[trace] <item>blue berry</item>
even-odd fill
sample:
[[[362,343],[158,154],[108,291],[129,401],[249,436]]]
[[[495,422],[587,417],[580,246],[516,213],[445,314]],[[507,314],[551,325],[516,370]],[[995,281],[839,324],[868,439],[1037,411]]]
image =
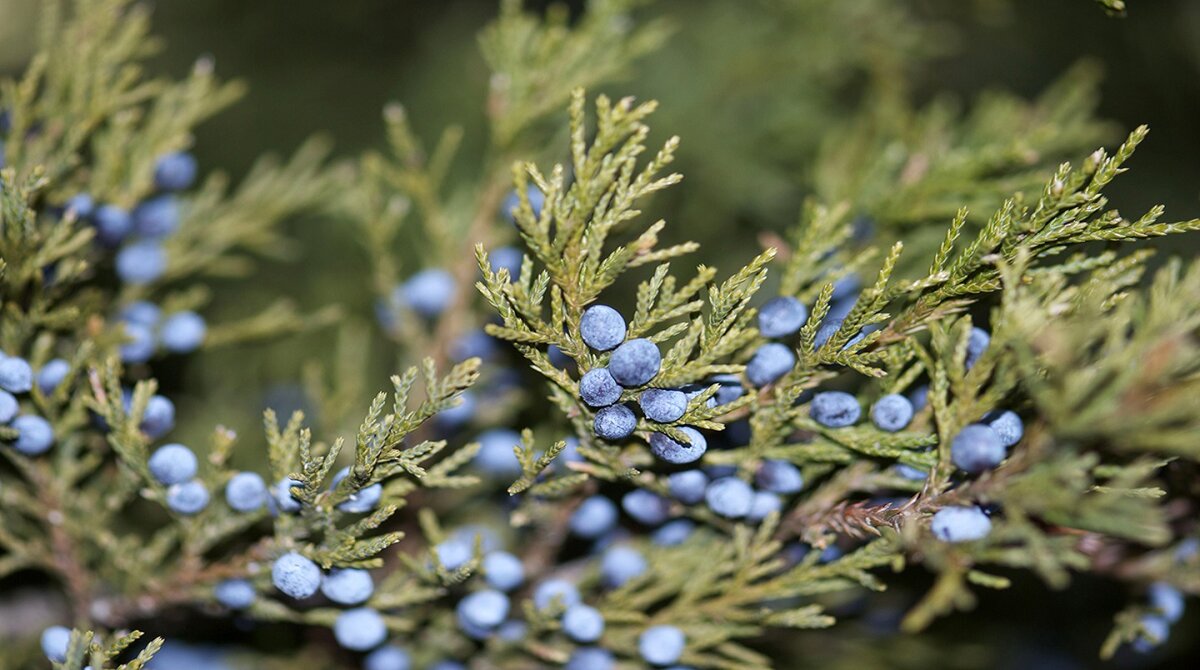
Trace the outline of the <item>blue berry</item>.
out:
[[[616,661],[614,656],[610,651],[596,647],[579,647],[574,650],[565,665],[563,670],[613,670],[616,666]]]
[[[760,491],[754,493],[751,506],[746,518],[751,521],[760,521],[772,512],[779,511],[782,507],[782,501],[779,496],[770,492]]]
[[[30,456],[43,454],[53,446],[54,440],[54,433],[51,424],[42,417],[34,415],[23,415],[15,418],[11,423],[11,427],[17,431],[18,435],[12,446],[20,453]]]
[[[450,349],[451,358],[458,363],[471,358],[478,358],[485,361],[490,358],[496,353],[496,340],[481,329],[472,329],[459,337],[451,344]]]
[[[801,471],[790,462],[782,460],[765,460],[760,466],[756,473],[755,482],[758,487],[766,491],[785,495],[799,492],[803,487],[804,481]]]
[[[122,362],[129,364],[145,363],[154,355],[157,345],[153,332],[149,329],[135,324],[125,323],[123,325],[125,340],[119,347],[119,352]]]
[[[42,633],[40,639],[41,648],[46,657],[52,662],[59,663],[65,662],[70,640],[71,630],[63,626],[52,626],[45,629]]]
[[[172,485],[167,489],[166,500],[168,507],[177,513],[189,516],[200,512],[207,507],[210,499],[208,491],[202,482],[198,480],[192,480],[187,482]]]
[[[364,658],[363,670],[409,670],[411,666],[411,659],[406,649],[393,645],[387,645],[373,651]]]
[[[109,247],[114,247],[121,243],[131,232],[133,228],[133,219],[127,211],[114,205],[102,205],[94,211],[93,223],[97,231],[97,239],[103,244]]]
[[[898,394],[888,394],[879,399],[871,409],[871,418],[874,424],[881,430],[888,432],[896,432],[902,430],[911,422],[914,412],[912,404],[906,397]]]
[[[150,397],[146,405],[139,428],[144,433],[152,439],[158,439],[174,428],[175,408],[172,402],[164,396],[156,394]]]
[[[256,590],[252,583],[246,579],[236,578],[238,579],[228,579],[218,583],[214,588],[214,595],[217,601],[225,607],[235,610],[245,609],[251,606],[256,598]]]
[[[184,445],[172,443],[158,448],[149,458],[148,465],[151,474],[161,483],[165,485],[179,484],[190,480],[196,476],[198,469],[198,461],[194,453]]]
[[[686,412],[688,404],[688,397],[682,390],[650,388],[643,391],[639,398],[639,404],[644,415],[650,420],[662,423],[669,423],[680,419]]]
[[[750,512],[753,503],[754,491],[750,486],[736,477],[725,477],[714,481],[707,487],[705,494],[705,500],[709,508],[718,515],[730,518],[741,518]]]
[[[627,331],[627,325],[621,314],[616,310],[606,305],[598,304],[588,308],[583,312],[580,323],[580,334],[585,343],[594,350],[607,351],[616,347],[624,341]]]
[[[355,651],[367,651],[380,645],[386,640],[388,632],[384,619],[375,609],[361,607],[342,612],[334,622],[333,630],[335,638],[342,647]]]
[[[985,417],[987,423],[997,434],[1005,447],[1011,447],[1017,444],[1023,436],[1024,425],[1021,419],[1014,411],[1006,410],[997,415]]]
[[[1154,582],[1149,588],[1148,594],[1151,605],[1168,621],[1172,623],[1179,621],[1183,614],[1185,605],[1182,593],[1173,586],[1165,582]]]
[[[79,193],[69,199],[65,205],[65,209],[73,213],[77,220],[89,219],[95,211],[95,201],[88,193]]]
[[[233,476],[226,485],[225,493],[226,501],[231,508],[239,512],[251,512],[264,506],[268,498],[267,486],[261,476],[252,472],[242,472]]]
[[[990,344],[990,336],[988,332],[974,326],[970,331],[967,344],[966,361],[966,366],[968,369],[974,366],[975,364]]]
[[[981,539],[989,534],[992,526],[991,522],[987,515],[977,506],[965,507],[953,506],[943,508],[934,514],[931,523],[931,529],[934,535],[940,540],[953,543],[974,541]]]
[[[584,604],[575,604],[565,611],[562,621],[562,630],[569,638],[579,643],[587,643],[594,642],[602,636],[605,628],[605,620],[599,610]]]
[[[834,282],[833,291],[831,295],[831,301],[836,302],[840,302],[852,297],[856,297],[861,287],[861,281],[856,273],[846,275]]]
[[[618,516],[617,508],[608,498],[601,495],[593,495],[583,501],[573,514],[570,520],[570,528],[575,534],[588,539],[595,539],[611,530],[616,524]]]
[[[843,322],[843,318],[836,318],[832,310],[822,322],[815,334],[814,341],[814,347],[818,349],[824,346],[840,329]]]
[[[207,331],[206,323],[203,317],[192,311],[182,311],[172,315],[163,322],[160,333],[160,337],[163,347],[167,350],[174,353],[189,353],[196,350],[204,341]]]
[[[516,279],[520,274],[524,256],[523,252],[517,248],[509,246],[495,248],[488,255],[488,259],[491,271],[496,274],[502,269],[507,269],[511,278]]]
[[[539,584],[536,588],[533,595],[533,602],[536,608],[540,610],[548,609],[557,601],[563,608],[567,608],[580,602],[580,596],[578,590],[572,583],[562,579],[549,579]]]
[[[651,450],[654,455],[663,461],[674,464],[682,464],[694,462],[701,458],[707,449],[707,441],[701,433],[692,427],[684,426],[679,429],[688,437],[688,444],[683,444],[662,433],[652,433],[649,439]]]
[[[672,473],[668,478],[668,485],[671,495],[681,502],[689,505],[699,503],[704,497],[704,493],[708,483],[708,478],[702,470],[694,469]]]
[[[447,539],[434,547],[438,562],[446,569],[452,571],[457,570],[473,558],[474,550],[473,542],[467,536],[456,536]]]
[[[334,569],[324,576],[320,588],[325,597],[334,602],[343,605],[355,605],[360,604],[368,600],[374,592],[374,583],[369,571],[363,569],[346,568],[342,569]]]
[[[753,355],[746,368],[746,377],[754,385],[760,387],[765,386],[776,381],[785,375],[795,366],[796,358],[794,351],[788,346],[780,343],[773,342],[762,345]]]
[[[480,444],[480,448],[474,458],[475,465],[488,474],[500,477],[513,477],[521,474],[521,466],[514,452],[514,447],[521,443],[521,436],[514,431],[507,429],[489,429],[479,434],[477,440]]]
[[[404,302],[411,310],[427,318],[432,318],[442,313],[450,304],[456,292],[456,283],[453,276],[448,271],[438,268],[422,270],[409,278],[403,285]]]
[[[121,249],[118,253],[115,260],[117,274],[123,282],[133,285],[142,285],[150,283],[162,276],[167,266],[167,256],[159,242],[152,240],[143,240],[131,244]]]
[[[275,503],[279,510],[285,513],[294,513],[300,511],[302,504],[291,492],[292,487],[303,487],[303,482],[288,477],[284,477],[277,482],[272,488],[271,492],[274,499]]]
[[[906,464],[899,464],[895,466],[895,473],[906,479],[914,481],[925,481],[928,477],[928,472]]]
[[[791,296],[779,296],[767,302],[759,309],[758,316],[759,330],[764,337],[773,338],[782,338],[796,333],[806,322],[808,315],[807,309],[803,303]]]
[[[736,400],[745,394],[745,389],[742,385],[740,380],[736,375],[728,374],[723,374],[712,377],[710,381],[720,384],[714,396],[717,406],[728,404]]]
[[[815,394],[810,405],[810,415],[813,420],[822,425],[831,428],[839,428],[851,426],[857,422],[860,417],[861,409],[857,400],[853,395],[839,391],[829,391]]]
[[[44,395],[51,395],[66,378],[70,372],[70,363],[63,359],[59,358],[55,358],[45,363],[38,371],[36,377],[36,382],[39,388]]]
[[[645,661],[653,665],[663,666],[672,664],[679,660],[683,653],[686,645],[686,636],[678,627],[667,625],[659,625],[649,628],[640,635],[638,641],[638,649],[641,656]]]
[[[120,315],[120,320],[126,323],[133,324],[149,329],[154,329],[157,325],[161,318],[161,309],[156,305],[147,301],[135,301],[122,308]]]
[[[33,370],[29,363],[22,358],[14,356],[5,356],[0,353],[0,389],[16,394],[26,393],[32,389],[33,381]]]
[[[475,414],[478,403],[475,394],[468,389],[460,394],[458,404],[443,410],[437,414],[436,420],[439,425],[446,429],[455,429],[470,421]]]
[[[154,172],[154,179],[156,184],[160,189],[172,191],[182,190],[190,187],[196,178],[197,170],[197,164],[195,158],[188,152],[179,151],[165,154],[158,159]]]
[[[320,569],[315,562],[296,552],[289,552],[277,558],[272,567],[272,582],[278,590],[295,599],[303,599],[314,595],[320,587],[322,575]]]
[[[1141,623],[1144,632],[1134,641],[1133,646],[1138,653],[1149,653],[1169,639],[1170,622],[1162,617],[1151,615],[1142,616]]]
[[[964,427],[953,439],[951,445],[951,457],[954,464],[962,470],[971,473],[978,473],[996,467],[1005,458],[1005,448],[998,434],[991,427],[981,424],[974,424]]]
[[[691,535],[695,528],[695,524],[686,519],[677,519],[664,524],[651,535],[651,541],[655,544],[661,546],[676,546],[685,542]]]
[[[375,483],[355,491],[344,501],[337,506],[339,510],[347,513],[364,514],[373,511],[377,506],[382,496],[382,483]],[[344,467],[334,477],[331,484],[331,489],[336,489],[339,483],[350,475],[350,467]]]
[[[582,376],[579,382],[579,393],[582,400],[589,406],[594,408],[605,407],[616,403],[620,398],[622,390],[610,373],[607,368],[601,367],[590,370]]]
[[[929,385],[921,385],[914,388],[908,396],[913,406],[915,411],[919,411],[925,407],[928,401]]]
[[[501,591],[510,591],[520,586],[524,580],[524,567],[520,560],[512,554],[504,551],[494,551],[485,555],[482,562],[482,567],[487,583],[492,587]]]
[[[168,195],[162,195],[145,201],[136,207],[132,213],[135,231],[141,236],[149,238],[159,238],[168,236],[175,231],[179,224],[180,215],[178,203],[174,196]]]
[[[19,403],[16,397],[6,391],[0,391],[0,424],[8,424],[16,417],[19,412]]]
[[[539,188],[532,184],[528,184],[526,191],[527,197],[535,219],[540,219],[542,210],[545,204],[545,195]],[[520,199],[518,193],[514,190],[509,193],[502,204],[501,209],[503,216],[511,223],[515,223],[515,218],[514,211],[520,204]]]
[[[659,372],[661,365],[661,355],[657,346],[646,338],[638,338],[621,343],[612,353],[609,363],[609,371],[618,383],[627,388],[639,387],[651,381]]]
[[[627,514],[644,525],[653,526],[659,525],[667,519],[669,515],[670,504],[668,500],[659,495],[644,489],[636,489],[627,493],[622,499],[622,507]]]
[[[610,440],[618,440],[626,438],[632,434],[636,428],[637,420],[636,416],[628,406],[623,404],[615,404],[601,409],[597,412],[594,421],[594,432],[600,438]]]
[[[648,564],[642,553],[628,546],[616,546],[607,550],[602,557],[600,570],[603,583],[612,588],[619,588],[631,580],[641,576],[648,568]]]

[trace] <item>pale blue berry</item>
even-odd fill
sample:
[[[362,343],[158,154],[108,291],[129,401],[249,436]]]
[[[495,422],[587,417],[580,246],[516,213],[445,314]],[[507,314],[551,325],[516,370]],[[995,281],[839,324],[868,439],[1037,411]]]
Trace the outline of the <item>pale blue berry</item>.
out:
[[[383,617],[374,609],[362,607],[342,612],[334,622],[333,630],[335,638],[342,647],[355,651],[365,651],[375,648],[384,642],[387,637],[387,628]]]
[[[16,417],[19,412],[19,403],[16,397],[6,391],[0,390],[0,424],[8,424]]]
[[[595,408],[604,407],[615,404],[620,398],[622,390],[607,368],[601,367],[590,370],[582,376],[579,382],[579,390],[580,398],[589,406]]]
[[[758,487],[766,491],[785,495],[797,493],[803,488],[804,481],[801,471],[790,462],[782,460],[765,460],[760,466],[756,473],[755,482]]]
[[[906,479],[914,481],[925,481],[928,477],[928,472],[906,464],[899,464],[895,466],[895,473]]]
[[[329,600],[342,605],[355,605],[360,604],[368,600],[374,592],[374,583],[369,571],[362,569],[345,568],[332,570],[323,577],[320,590]]]
[[[113,205],[102,205],[94,211],[93,222],[97,232],[97,239],[106,246],[114,247],[121,243],[133,230],[133,221],[128,211]]]
[[[987,423],[997,434],[1005,447],[1011,447],[1017,444],[1023,436],[1024,427],[1021,418],[1014,411],[1006,410],[996,415],[988,415],[985,419]]]
[[[570,606],[564,613],[562,620],[562,629],[565,634],[574,641],[580,643],[588,643],[597,641],[603,634],[605,627],[605,620],[599,610],[581,603]]]
[[[161,318],[161,311],[159,307],[154,304],[147,301],[135,301],[122,308],[119,316],[120,320],[126,323],[138,325],[150,329],[155,328]]]
[[[438,268],[422,270],[409,278],[403,285],[404,302],[411,310],[427,318],[432,318],[442,313],[450,305],[456,291],[456,283],[453,277],[448,271]]]
[[[619,312],[611,307],[598,304],[588,308],[583,312],[580,323],[580,334],[585,343],[594,350],[607,351],[616,347],[624,341],[627,331],[627,326],[625,320]]]
[[[198,480],[192,480],[187,482],[171,485],[167,490],[166,499],[168,507],[179,514],[190,516],[198,513],[207,507],[210,499],[209,493],[203,483]]]
[[[436,422],[445,429],[455,429],[467,423],[474,417],[478,403],[475,394],[469,390],[460,393],[458,404],[443,410],[436,415]]]
[[[839,428],[851,426],[857,422],[860,417],[861,409],[857,400],[853,395],[839,391],[828,391],[815,394],[810,404],[810,415],[813,420],[822,425],[831,428]]]
[[[518,588],[524,581],[524,566],[518,558],[510,553],[502,551],[494,551],[485,555],[482,562],[482,567],[487,583],[493,588],[506,592]]]
[[[745,394],[745,389],[737,376],[732,374],[720,374],[712,377],[709,381],[718,383],[719,386],[713,398],[716,402],[716,406],[726,405],[736,400]]]
[[[264,506],[268,498],[267,486],[261,476],[252,472],[242,472],[233,476],[228,482],[225,489],[226,501],[231,508],[239,512],[251,512]]]
[[[30,456],[43,454],[53,446],[55,438],[53,428],[50,423],[40,416],[32,415],[23,415],[15,418],[11,423],[11,427],[17,431],[18,435],[12,445],[20,453]]]
[[[888,394],[879,399],[871,409],[871,418],[874,424],[881,430],[888,432],[896,432],[902,430],[911,422],[914,412],[911,401],[902,395],[896,394]]]
[[[599,495],[594,495],[584,500],[572,515],[569,523],[571,529],[575,534],[588,539],[595,539],[611,530],[617,524],[618,512],[614,503],[606,497]]]
[[[65,210],[72,212],[77,220],[89,219],[95,211],[95,202],[91,195],[84,193],[78,193],[70,198],[65,204]]]
[[[1005,448],[998,434],[991,427],[981,424],[971,424],[962,429],[953,439],[951,445],[951,458],[956,467],[968,473],[977,473],[997,467],[1005,457]]]
[[[356,514],[364,514],[373,511],[377,506],[382,496],[382,483],[375,483],[352,492],[347,499],[336,507],[341,511]],[[345,467],[336,474],[331,483],[331,490],[337,488],[340,482],[350,475],[350,467]]]
[[[145,363],[155,354],[157,344],[154,334],[149,328],[130,323],[124,323],[123,328],[125,339],[119,347],[119,352],[122,362],[129,364]]]
[[[369,653],[364,659],[363,670],[411,670],[411,659],[409,653],[403,648],[393,645],[386,645]]]
[[[167,266],[167,257],[165,251],[159,242],[152,240],[142,240],[126,246],[119,251],[116,257],[116,271],[120,279],[124,282],[131,285],[143,285],[154,281],[163,275]]]
[[[1146,615],[1141,618],[1142,634],[1133,642],[1133,647],[1137,652],[1145,654],[1150,652],[1168,640],[1169,634],[1170,622],[1163,617],[1152,615]]]
[[[974,366],[977,361],[988,347],[990,343],[990,336],[987,331],[974,326],[970,331],[967,344],[966,361],[966,366],[968,369]]]
[[[139,426],[140,430],[152,439],[158,439],[174,428],[175,408],[172,402],[164,396],[155,394],[149,398]]]
[[[636,416],[630,408],[623,404],[615,404],[601,409],[597,412],[594,421],[594,432],[598,437],[608,440],[618,440],[626,438],[632,434],[636,428],[637,420]]]
[[[915,411],[919,411],[927,405],[929,389],[928,385],[921,385],[916,387],[910,392],[908,397],[912,404]]]
[[[705,500],[709,508],[718,515],[730,518],[740,518],[746,516],[750,511],[753,503],[754,491],[748,484],[735,477],[724,477],[711,482],[705,492]]]
[[[461,362],[471,358],[478,358],[485,361],[490,358],[496,353],[496,340],[481,329],[472,329],[459,337],[450,345],[450,357],[457,362]]]
[[[616,661],[614,655],[608,650],[596,647],[579,647],[572,652],[563,670],[611,670],[616,667]]]
[[[166,350],[175,353],[189,353],[199,348],[204,341],[207,333],[207,327],[204,318],[195,312],[191,311],[182,311],[171,315],[163,322],[159,336],[163,346]]]
[[[666,498],[645,489],[636,489],[627,493],[622,499],[622,509],[630,516],[640,523],[650,526],[656,526],[664,522],[669,517],[670,503]]]
[[[782,509],[782,500],[778,495],[770,492],[762,491],[754,493],[750,509],[746,515],[747,520],[752,521],[760,521],[771,513]]]
[[[0,354],[0,389],[16,394],[26,393],[32,389],[33,381],[33,369],[25,359],[14,356],[7,356]]]
[[[651,535],[651,541],[655,544],[661,546],[676,546],[685,542],[691,535],[695,528],[695,524],[687,519],[677,519],[664,524]]]
[[[294,513],[300,511],[302,504],[291,492],[292,487],[303,487],[303,482],[288,477],[284,477],[277,482],[272,488],[272,495],[279,510],[285,513]]]
[[[935,537],[942,541],[954,543],[974,541],[981,539],[990,533],[992,525],[987,515],[977,506],[964,507],[960,506],[943,507],[931,519],[931,529]]]
[[[272,582],[278,590],[291,597],[297,599],[307,598],[315,594],[321,585],[321,571],[315,562],[296,552],[289,552],[277,558],[272,567]]]
[[[667,625],[660,625],[649,628],[640,635],[638,641],[638,649],[641,656],[648,664],[661,666],[669,665],[679,660],[683,653],[686,645],[686,636],[678,627]]]
[[[530,183],[526,189],[527,197],[535,219],[540,219],[542,210],[545,204],[545,194],[536,186]],[[519,195],[516,190],[512,190],[506,197],[501,206],[501,214],[511,223],[515,223],[515,218],[514,211],[520,206],[520,200]]]
[[[1149,587],[1148,594],[1151,605],[1168,621],[1172,623],[1179,621],[1183,614],[1185,605],[1183,595],[1177,588],[1165,582],[1155,582]]]
[[[574,584],[562,579],[549,579],[539,584],[536,588],[533,595],[533,603],[538,610],[546,610],[556,603],[565,609],[580,602],[580,595]]]
[[[49,395],[54,392],[57,388],[66,378],[70,371],[70,365],[66,360],[59,358],[55,358],[45,363],[38,371],[36,377],[36,382],[39,388],[44,395]]]
[[[707,476],[702,470],[695,469],[671,473],[668,478],[668,487],[671,495],[681,502],[689,505],[699,503],[704,497],[704,493],[709,481]]]
[[[214,595],[217,601],[225,607],[235,610],[245,609],[251,606],[256,598],[256,590],[251,582],[246,579],[238,578],[234,579],[228,579],[218,583],[214,588]]]
[[[641,576],[648,568],[647,561],[642,553],[631,547],[620,545],[607,549],[601,559],[601,578],[606,585],[612,588],[619,588],[631,580]]]
[[[43,631],[40,638],[41,648],[48,660],[57,663],[65,662],[70,640],[71,630],[63,626],[50,626]]]
[[[524,256],[523,252],[517,248],[509,246],[495,248],[488,255],[488,259],[491,271],[496,274],[502,269],[507,269],[511,278],[516,279],[520,274]]]
[[[638,338],[621,343],[612,353],[609,363],[609,370],[615,380],[621,385],[627,388],[639,387],[651,381],[659,372],[661,365],[661,355],[657,345],[645,338]]]
[[[192,185],[196,177],[197,171],[197,164],[195,158],[188,152],[179,151],[165,154],[159,158],[155,166],[154,175],[155,184],[161,189],[171,191],[176,191],[185,189]]]
[[[472,559],[474,552],[474,546],[470,538],[464,535],[451,537],[436,545],[434,549],[438,562],[446,569],[452,571],[456,570]]]
[[[683,464],[695,462],[703,456],[707,449],[707,442],[703,435],[694,428],[687,426],[679,428],[686,436],[688,440],[687,444],[681,443],[662,433],[652,433],[649,439],[650,447],[653,454],[663,461],[674,464]]]
[[[778,380],[795,367],[796,357],[794,352],[789,346],[773,342],[762,345],[753,355],[746,368],[746,377],[754,385],[760,387],[765,386]]]
[[[180,215],[178,202],[174,196],[168,195],[161,195],[142,202],[133,210],[132,215],[135,230],[137,234],[149,238],[159,238],[167,236],[174,232],[179,224]]]
[[[678,420],[685,414],[688,404],[688,397],[683,391],[672,389],[665,389],[651,388],[642,392],[639,398],[639,404],[644,415],[650,420],[662,423],[669,423]]]
[[[196,476],[198,469],[198,461],[194,453],[184,445],[173,443],[158,448],[149,458],[148,465],[151,474],[161,483],[165,485],[179,484],[190,480]]]
[[[803,303],[791,296],[780,296],[770,300],[759,309],[758,316],[759,330],[764,337],[773,338],[785,337],[796,333],[806,322],[808,315],[807,309]]]
[[[521,474],[521,466],[514,452],[514,447],[521,443],[521,436],[514,431],[507,429],[489,429],[479,434],[477,440],[480,444],[480,448],[474,458],[474,464],[487,474],[499,477],[514,477]]]

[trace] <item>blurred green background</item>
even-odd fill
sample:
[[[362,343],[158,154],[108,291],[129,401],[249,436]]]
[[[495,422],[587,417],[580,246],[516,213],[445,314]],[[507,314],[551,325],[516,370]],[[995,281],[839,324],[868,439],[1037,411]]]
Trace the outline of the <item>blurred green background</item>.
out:
[[[245,79],[251,88],[244,100],[198,130],[195,152],[204,168],[242,174],[263,152],[288,153],[314,132],[330,135],[342,160],[382,144],[381,107],[388,101],[403,101],[417,131],[432,140],[445,124],[463,124],[467,136],[456,168],[468,175],[484,140],[482,106],[488,73],[476,49],[475,32],[496,13],[495,0],[164,0],[155,3],[156,29],[167,45],[150,66],[161,74],[182,75],[200,55],[212,55],[222,76]],[[1200,2],[1196,0],[1132,0],[1129,18],[1113,20],[1088,0],[911,0],[917,16],[954,29],[910,48],[928,55],[911,74],[917,101],[948,91],[968,100],[980,91],[999,88],[1032,97],[1081,58],[1095,59],[1105,71],[1100,114],[1126,130],[1146,122],[1153,132],[1130,165],[1133,171],[1110,189],[1116,204],[1130,214],[1163,202],[1170,218],[1190,218],[1200,211]],[[644,9],[645,16],[669,15],[678,32],[660,53],[645,60],[631,80],[607,87],[609,93],[659,99],[663,106],[653,122],[660,135],[683,135],[679,165],[686,181],[655,204],[673,239],[695,239],[704,245],[698,259],[730,269],[758,250],[757,232],[790,226],[806,193],[803,171],[829,110],[799,94],[793,101],[796,118],[810,121],[806,136],[763,143],[759,129],[781,72],[738,68],[742,51],[769,39],[788,40],[783,28],[741,22],[741,3],[716,0],[665,0]],[[993,667],[996,656],[979,649],[1008,650],[1005,667],[1095,667],[1094,653],[1125,593],[1081,578],[1067,593],[1049,593],[1039,585],[984,597],[978,615],[937,624],[931,634],[954,636],[956,655],[922,667]],[[198,436],[219,422],[234,427],[255,444],[264,398],[272,389],[298,381],[304,361],[327,356],[336,334],[326,331],[192,357],[163,373],[186,421],[179,437]],[[252,283],[215,284],[215,301],[207,311],[214,319],[247,317],[281,294],[309,308],[340,302],[369,329],[372,298],[362,252],[343,226],[327,216],[290,223],[304,251],[290,262],[264,264]],[[0,70],[16,71],[27,56],[39,0],[0,0]],[[842,49],[872,55],[861,35],[828,33],[810,54]],[[384,387],[395,358],[377,341],[367,391]],[[1188,641],[1176,641],[1174,660],[1124,659],[1117,664],[1142,667],[1183,661]],[[1049,656],[1027,661],[1040,647],[1076,660],[1053,666]],[[854,76],[814,62],[817,79]],[[1195,612],[1177,630],[1195,630]],[[869,634],[857,643],[878,644]]]

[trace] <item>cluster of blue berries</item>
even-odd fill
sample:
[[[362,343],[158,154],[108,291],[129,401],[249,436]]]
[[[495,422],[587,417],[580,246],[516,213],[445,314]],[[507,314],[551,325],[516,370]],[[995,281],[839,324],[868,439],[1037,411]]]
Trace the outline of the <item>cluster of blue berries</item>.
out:
[[[1166,582],[1155,582],[1149,586],[1147,593],[1149,603],[1154,613],[1142,616],[1141,623],[1145,633],[1134,641],[1133,648],[1140,653],[1148,653],[1168,639],[1171,626],[1182,618],[1185,609],[1184,596],[1177,588]]]
[[[17,396],[29,393],[36,384],[43,394],[50,394],[63,382],[70,369],[66,361],[55,359],[46,363],[35,375],[32,367],[26,359],[0,352],[0,425],[5,425],[17,432],[10,444],[17,452],[29,456],[36,456],[44,453],[52,447],[55,439],[53,427],[46,419],[35,414],[23,414]]]
[[[164,318],[160,307],[148,301],[135,301],[121,310],[119,320],[123,327],[126,340],[120,347],[119,352],[123,362],[133,364],[147,362],[159,349],[180,354],[193,352],[202,345],[207,334],[207,325],[203,317],[193,311],[179,311]]]
[[[133,285],[143,285],[154,281],[163,275],[167,268],[167,256],[161,242],[177,230],[180,219],[180,205],[175,193],[191,187],[196,178],[197,166],[194,156],[185,152],[173,152],[160,157],[155,166],[154,180],[159,192],[130,210],[111,204],[97,204],[90,194],[83,193],[73,196],[66,204],[66,210],[79,219],[89,221],[95,228],[98,241],[108,248],[120,247],[115,259],[116,273],[123,282]]]

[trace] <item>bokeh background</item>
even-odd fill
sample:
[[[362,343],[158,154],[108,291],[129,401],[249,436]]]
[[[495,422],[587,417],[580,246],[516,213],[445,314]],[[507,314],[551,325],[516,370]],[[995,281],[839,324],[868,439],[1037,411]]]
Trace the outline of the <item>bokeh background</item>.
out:
[[[166,46],[150,63],[152,71],[179,76],[201,55],[212,55],[221,74],[246,80],[250,92],[238,105],[200,128],[194,149],[203,167],[242,175],[263,152],[287,153],[316,132],[333,138],[340,160],[382,145],[381,107],[389,101],[403,101],[417,130],[432,139],[446,124],[461,124],[467,133],[457,169],[466,177],[483,142],[483,103],[488,74],[476,47],[475,34],[497,11],[493,0],[162,0],[155,3],[156,29]],[[665,0],[644,8],[644,17],[668,16],[677,30],[662,52],[644,60],[629,80],[605,87],[609,93],[659,99],[656,129],[683,137],[679,166],[685,183],[654,204],[675,238],[701,241],[700,259],[729,269],[758,250],[758,233],[788,227],[808,192],[805,170],[823,126],[835,108],[786,87],[789,68],[806,66],[840,90],[853,91],[853,73],[839,70],[838,58],[797,64],[788,55],[819,59],[845,50],[869,61],[873,45],[861,33],[804,31],[820,44],[795,45],[787,27],[752,21],[739,1]],[[909,50],[920,55],[907,73],[917,102],[948,93],[965,101],[994,88],[1032,97],[1081,59],[1096,61],[1104,71],[1099,115],[1123,131],[1145,122],[1153,133],[1111,191],[1115,203],[1131,214],[1163,202],[1171,219],[1200,215],[1200,3],[1196,0],[1133,0],[1129,17],[1115,20],[1086,0],[911,0],[914,13],[943,30],[921,33]],[[1012,591],[984,594],[975,616],[940,621],[919,641],[889,643],[889,667],[1099,668],[1094,652],[1128,594],[1107,583],[1078,578],[1068,591],[1054,592],[1019,576]],[[185,419],[179,437],[200,436],[220,421],[254,440],[263,405],[297,403],[294,388],[306,361],[327,356],[337,338],[332,329],[188,358],[163,376]],[[328,216],[290,222],[302,251],[289,261],[264,264],[249,287],[217,284],[209,312],[216,319],[249,316],[281,294],[309,309],[341,302],[353,327],[370,328],[372,296],[361,249],[344,226]],[[32,47],[32,30],[41,0],[0,0],[0,71],[18,72]],[[1152,658],[1120,657],[1113,667],[1193,667],[1200,618],[1192,611],[1165,652]],[[827,667],[840,668],[838,644],[872,645],[890,624],[884,612],[899,613],[908,602],[882,595],[858,635],[829,641]],[[380,341],[370,353],[376,377],[363,382],[367,390],[382,388],[395,360]],[[765,142],[761,129],[782,114],[804,131]],[[778,49],[779,62],[756,60],[755,55]],[[1188,255],[1196,251],[1175,241],[1171,251]]]

